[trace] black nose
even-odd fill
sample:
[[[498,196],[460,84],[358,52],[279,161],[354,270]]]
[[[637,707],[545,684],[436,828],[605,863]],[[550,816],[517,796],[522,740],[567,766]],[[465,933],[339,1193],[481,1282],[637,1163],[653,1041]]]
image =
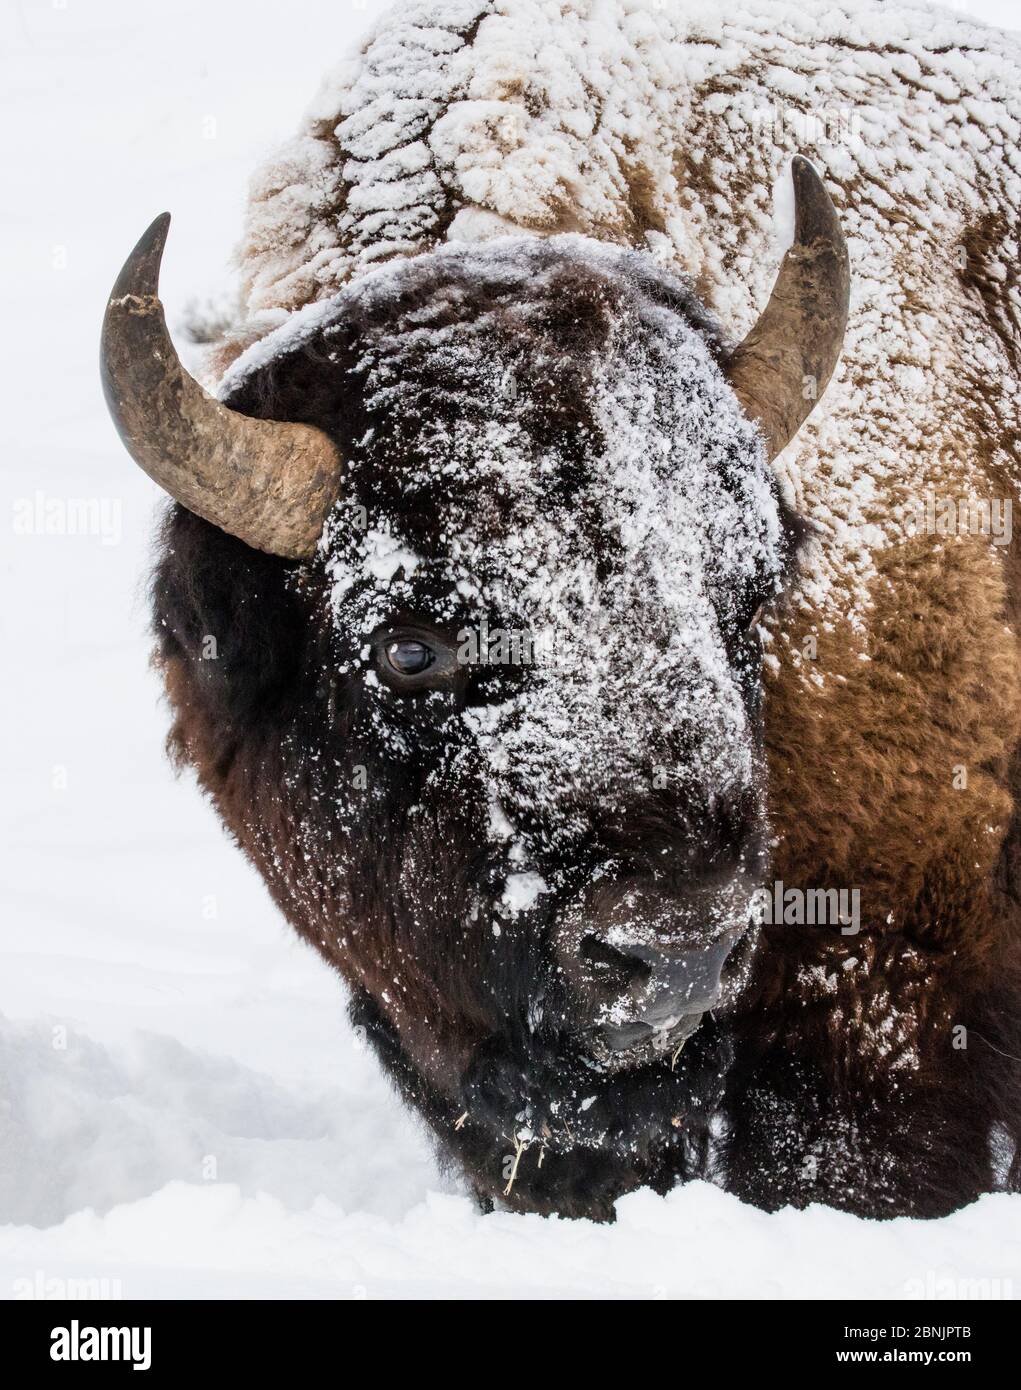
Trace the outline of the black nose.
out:
[[[678,1046],[696,1029],[701,1018],[720,998],[722,969],[729,954],[743,932],[733,929],[704,945],[694,948],[672,950],[629,943],[626,947],[612,946],[594,935],[585,936],[579,949],[593,980],[605,990],[600,1019],[593,1024],[593,1032],[601,1043],[613,1053],[624,1052],[651,1042],[664,1048]]]

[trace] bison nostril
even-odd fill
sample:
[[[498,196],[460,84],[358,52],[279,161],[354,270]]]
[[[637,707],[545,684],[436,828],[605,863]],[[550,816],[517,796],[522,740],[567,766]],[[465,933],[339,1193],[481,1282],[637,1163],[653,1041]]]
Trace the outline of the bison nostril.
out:
[[[649,978],[653,970],[647,962],[618,950],[591,934],[584,937],[580,944],[579,953],[588,964],[594,977],[599,981],[619,987],[626,987]]]

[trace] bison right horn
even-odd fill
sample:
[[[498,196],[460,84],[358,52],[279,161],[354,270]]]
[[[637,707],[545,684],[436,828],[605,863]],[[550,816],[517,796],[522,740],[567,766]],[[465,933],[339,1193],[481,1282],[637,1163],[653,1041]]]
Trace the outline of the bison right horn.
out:
[[[339,494],[342,462],[338,448],[324,432],[302,424],[255,419],[231,410],[207,394],[183,368],[170,338],[158,294],[159,270],[171,217],[162,213],[145,232],[126,261],[112,291],[104,319],[101,342],[101,375],[108,408],[129,454],[141,468],[183,506],[255,548],[290,559],[307,558],[315,550],[325,519]]]
[[[761,427],[770,459],[776,456],[795,435],[828,384],[840,354],[848,315],[850,279],[848,253],[837,213],[819,176],[808,160],[796,155],[791,166],[795,195],[795,238],[782,263],[769,301],[754,327],[732,353],[724,370],[745,413]]]

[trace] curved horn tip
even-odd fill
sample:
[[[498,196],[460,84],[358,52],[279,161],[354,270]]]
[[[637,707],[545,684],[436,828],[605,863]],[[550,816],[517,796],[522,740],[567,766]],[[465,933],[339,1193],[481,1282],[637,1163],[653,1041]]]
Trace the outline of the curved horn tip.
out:
[[[745,414],[759,425],[772,459],[795,435],[828,384],[839,357],[847,321],[850,290],[849,255],[838,215],[818,171],[803,155],[792,159],[791,170],[795,196],[795,240],[783,259],[769,300],[754,326],[731,354],[726,373]],[[810,379],[816,388],[806,400],[805,381]]]
[[[813,164],[801,154],[794,156],[791,165],[791,173],[795,195],[795,241],[800,244],[806,244],[818,239],[834,240],[841,235],[839,223],[831,198],[820,175]]]
[[[171,214],[167,210],[157,215],[143,234],[136,247],[136,252],[150,242],[154,244],[158,241],[160,246],[164,246],[171,222]]]
[[[163,212],[154,219],[139,239],[124,263],[110,296],[114,299],[132,292],[155,293],[158,287],[159,273],[171,221],[170,212]]]
[[[168,332],[158,293],[160,264],[171,219],[165,212],[150,224],[124,263],[107,304],[101,337],[100,376],[109,411],[128,453],[141,468],[183,506],[252,547],[288,559],[306,559],[314,552],[326,515],[339,494],[343,460],[329,435],[303,424],[252,418],[234,411],[208,394],[184,369]]]

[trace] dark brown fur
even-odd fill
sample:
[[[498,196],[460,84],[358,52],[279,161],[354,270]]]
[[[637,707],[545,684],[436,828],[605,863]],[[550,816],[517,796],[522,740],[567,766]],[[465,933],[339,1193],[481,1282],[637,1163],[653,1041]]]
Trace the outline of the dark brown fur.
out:
[[[447,925],[468,913],[468,886],[485,875],[482,808],[453,796],[432,798],[427,817],[412,817],[435,732],[412,710],[405,716],[420,767],[391,767],[364,736],[356,687],[334,677],[348,657],[331,628],[322,573],[263,556],[178,508],[168,518],[154,592],[161,661],[175,715],[172,749],[197,775],[292,924],[351,985],[352,1009],[402,1093],[423,1113],[485,1201],[501,1196],[508,1154],[507,1119],[526,1100],[537,1109],[581,1077],[595,1097],[586,1119],[564,1133],[551,1126],[544,1166],[526,1165],[505,1201],[522,1209],[609,1217],[616,1196],[644,1183],[662,1190],[693,1175],[709,1176],[764,1208],[821,1201],[866,1215],[940,1215],[1003,1183],[1016,1186],[1021,1064],[1021,989],[1012,766],[1021,726],[1021,680],[1003,560],[981,538],[936,546],[931,538],[883,554],[868,638],[837,628],[821,638],[817,659],[828,680],[820,692],[794,664],[813,615],[779,615],[780,675],[767,681],[766,732],[776,849],[771,873],[793,886],[852,885],[862,890],[862,931],[858,936],[770,927],[753,982],[735,1015],[705,1022],[678,1061],[619,1077],[596,1077],[558,1041],[517,1027],[544,971],[542,933],[507,957],[484,938],[465,939],[471,959],[453,959]],[[558,343],[575,365],[604,341],[606,299],[590,282],[568,269],[545,310],[527,319],[508,301],[505,332],[519,343],[532,434],[564,447],[560,485],[568,495],[585,460],[568,446],[587,428],[584,381],[567,372],[556,395],[542,391],[542,344]],[[371,422],[336,384],[373,325],[350,323],[248,379],[230,402],[237,410],[319,424],[347,451]],[[683,849],[683,808],[642,806],[602,838],[636,862],[660,847]],[[441,496],[401,500],[402,445],[413,448],[414,430],[402,421],[371,484],[388,507],[413,507],[425,536]],[[353,766],[367,763],[381,792],[351,831],[334,812]],[[411,362],[429,409],[440,409],[450,382]],[[426,271],[401,312],[421,309],[434,289]],[[680,292],[673,307],[711,334],[710,321]],[[737,835],[743,811],[733,807],[733,825],[712,827],[714,845]],[[202,659],[205,635],[217,635],[219,659]],[[532,397],[526,389],[531,358],[541,360]],[[951,785],[958,765],[968,768],[967,790]],[[381,1001],[398,992],[400,1024]],[[342,852],[354,869],[335,874]]]

